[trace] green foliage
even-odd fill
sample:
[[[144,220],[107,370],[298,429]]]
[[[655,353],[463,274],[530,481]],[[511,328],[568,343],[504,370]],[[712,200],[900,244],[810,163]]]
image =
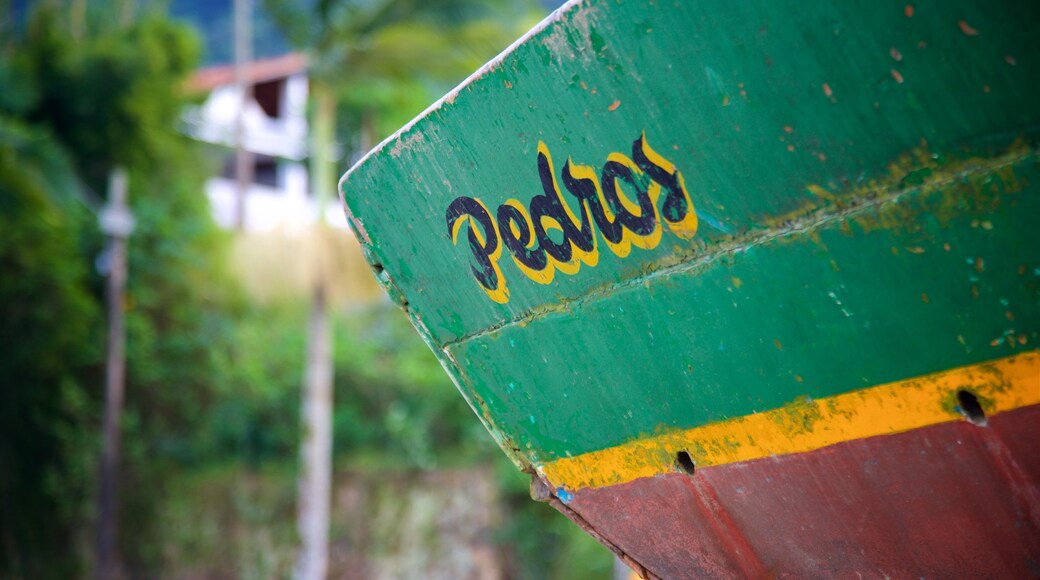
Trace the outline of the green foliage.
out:
[[[264,0],[263,4],[293,44],[309,53],[311,77],[333,89],[339,102],[340,134],[356,135],[363,130],[375,132],[369,137],[382,138],[401,126],[499,52],[537,21],[542,13],[533,0],[319,0],[310,4],[289,0]]]
[[[608,551],[545,504],[533,503],[528,493],[529,475],[518,472],[492,440],[399,308],[389,305],[332,314],[336,337],[335,370],[334,446],[339,473],[364,473],[379,479],[409,478],[416,470],[494,465],[505,515],[494,539],[514,577],[528,579],[609,577],[612,558]],[[304,303],[244,308],[235,322],[233,339],[221,353],[214,404],[197,432],[190,462],[194,467],[173,480],[182,483],[200,473],[228,469],[231,462],[243,466],[260,481],[278,477],[295,464],[299,441],[300,380],[303,375],[307,309]],[[264,524],[278,530],[293,524],[290,519],[264,518]],[[182,552],[202,549],[186,536],[174,549]],[[190,512],[199,508],[181,505],[177,510]],[[188,499],[174,496],[174,504],[183,504]]]
[[[332,315],[337,340],[335,345],[334,444],[341,462],[373,468],[410,469],[456,465],[499,452],[402,312],[389,306]],[[252,467],[295,461],[299,440],[300,383],[303,376],[307,311],[304,304],[280,304],[266,307],[250,306],[241,309],[226,347],[214,353],[218,364],[214,382],[214,402],[194,439],[196,445],[185,458],[193,462],[221,462],[232,456]]]
[[[215,364],[212,352],[229,334],[232,285],[222,273],[222,239],[210,220],[201,182],[206,170],[197,147],[176,132],[183,101],[179,88],[194,65],[197,52],[192,32],[171,22],[151,17],[122,28],[100,27],[96,35],[74,41],[55,3],[37,5],[22,39],[3,39],[15,49],[0,59],[0,76],[11,89],[0,98],[0,208],[3,278],[0,282],[0,315],[6,344],[18,345],[5,352],[0,377],[4,382],[2,412],[13,414],[0,428],[16,432],[4,439],[3,496],[25,510],[0,509],[3,541],[0,563],[13,562],[12,574],[34,576],[67,576],[79,561],[75,549],[89,516],[91,485],[96,464],[101,352],[104,337],[100,280],[88,273],[100,250],[96,221],[82,201],[90,199],[95,209],[108,173],[117,164],[129,169],[131,203],[139,225],[131,240],[127,311],[127,404],[123,424],[122,516],[120,527],[131,572],[148,569],[157,556],[148,550],[159,530],[154,511],[179,450],[191,441],[210,401]]]
[[[184,101],[179,87],[197,60],[197,42],[190,30],[158,18],[140,21],[129,27],[83,41],[74,40],[60,23],[62,17],[51,4],[44,4],[32,15],[20,59],[24,70],[33,75],[38,96],[35,105],[27,114],[30,121],[46,125],[74,154],[77,168],[91,187],[101,190],[108,172],[115,165],[152,169],[177,147],[174,130]]]
[[[235,512],[277,529],[282,546],[292,537],[291,490],[284,489],[297,459],[307,311],[304,304],[253,305],[242,298],[224,268],[226,237],[212,225],[204,194],[205,152],[177,132],[184,76],[194,68],[198,51],[190,30],[152,15],[123,27],[100,19],[109,4],[92,4],[90,25],[74,35],[58,2],[37,5],[22,36],[0,37],[0,42],[0,204],[0,382],[0,577],[73,577],[85,574],[99,443],[105,326],[101,278],[93,269],[103,245],[93,212],[101,205],[107,174],[116,164],[126,167],[137,228],[131,238],[127,301],[127,380],[120,489],[122,554],[131,577],[155,577],[171,553],[219,559],[220,548],[192,542],[191,520],[168,521],[170,513],[186,513],[185,482],[199,474],[228,470],[257,485],[277,488],[277,507],[251,501]],[[501,473],[509,516],[498,541],[513,554],[521,578],[580,574],[578,568],[554,569],[559,557],[586,558],[575,527],[527,498],[526,481],[506,460],[400,311],[390,306],[333,315],[336,335],[334,442],[340,466],[385,473],[493,462]],[[317,2],[328,18],[322,43],[349,31],[353,44],[333,44],[326,63],[352,62],[351,75],[333,78],[349,123],[359,124],[362,110],[376,113],[382,134],[420,110],[445,83],[456,82],[516,36],[488,17],[487,2]],[[235,489],[214,484],[213,497],[238,497]],[[211,542],[221,541],[220,527],[205,531]],[[263,549],[248,549],[260,561]]]
[[[0,342],[5,348],[0,360],[0,551],[0,576],[54,577],[74,574],[77,569],[75,558],[66,548],[79,506],[74,499],[87,492],[89,467],[83,464],[92,439],[83,422],[96,413],[86,391],[92,363],[98,361],[97,305],[87,291],[86,268],[77,251],[77,229],[86,218],[84,210],[67,200],[67,189],[75,183],[67,157],[46,132],[0,115],[0,273]]]
[[[547,504],[534,502],[529,495],[530,476],[519,471],[503,457],[495,462],[506,514],[503,524],[495,533],[496,541],[504,553],[507,565],[517,579],[530,580],[550,579],[569,580],[611,578],[614,556],[575,524],[561,515]]]
[[[612,558],[605,549],[549,507],[531,502],[527,492],[528,477],[518,473],[498,449],[401,312],[374,311],[357,315],[337,331],[334,447],[355,468],[362,464],[385,469],[426,468],[479,461],[497,465],[507,516],[497,538],[501,547],[510,557],[509,568],[522,578],[578,578],[610,576]],[[316,0],[311,11],[290,0],[265,0],[290,39],[311,54],[311,75],[334,90],[339,104],[340,134],[373,131],[375,139],[384,137],[422,111],[431,102],[489,60],[534,23],[535,8],[532,3],[491,0]]]
[[[299,431],[300,385],[303,375],[306,311],[303,305],[281,304],[268,307],[246,305],[238,313],[232,334],[225,347],[213,353],[217,363],[216,374],[212,377],[214,402],[195,436],[194,460],[198,462],[217,463],[233,460],[255,468],[271,463],[294,464],[298,451]]]
[[[398,469],[441,467],[472,461],[493,451],[497,453],[484,430],[429,350],[414,331],[403,312],[389,305],[382,308],[354,313],[337,327],[336,385],[334,445],[344,454],[357,456],[360,450],[371,459],[378,456],[377,464]]]
[[[519,578],[609,578],[613,560],[609,552],[576,526],[547,505],[533,502],[529,496],[529,476],[518,471],[498,448],[399,308],[388,305],[339,318],[337,329],[335,416],[335,444],[340,460],[354,469],[364,466],[384,472],[493,464],[505,511],[502,525],[495,533],[496,542],[505,555],[508,566]]]
[[[127,324],[127,402],[123,423],[125,471],[121,485],[122,514],[121,523],[124,554],[131,569],[147,576],[161,560],[160,539],[165,533],[158,515],[168,479],[195,459],[199,435],[212,405],[220,398],[214,386],[218,370],[216,356],[233,338],[233,284],[223,271],[220,253],[224,240],[211,223],[200,179],[130,172],[131,194],[138,226],[130,247]]]

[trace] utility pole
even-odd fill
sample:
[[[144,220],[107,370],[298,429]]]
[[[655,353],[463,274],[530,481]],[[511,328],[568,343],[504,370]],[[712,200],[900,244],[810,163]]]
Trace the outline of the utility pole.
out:
[[[119,15],[120,25],[124,27],[128,26],[133,23],[136,4],[136,0],[121,0],[119,7]]]
[[[308,331],[306,368],[302,398],[303,437],[301,443],[301,470],[298,488],[298,529],[301,542],[294,575],[297,580],[324,580],[327,574],[328,552],[328,536],[332,473],[333,337],[328,314],[328,269],[330,260],[329,238],[325,228],[325,209],[333,190],[335,178],[332,154],[335,119],[335,101],[327,86],[315,79],[311,89],[315,104],[312,130],[311,187],[316,199],[318,213],[315,233],[318,237],[315,277]]]
[[[69,26],[71,37],[78,42],[82,40],[85,35],[86,27],[86,0],[72,0],[69,6]],[[9,14],[13,21],[14,14]]]
[[[245,229],[247,193],[254,177],[254,154],[247,149],[245,141],[246,134],[245,117],[246,108],[251,99],[253,90],[252,83],[247,70],[252,60],[252,0],[234,0],[234,80],[240,100],[235,121],[235,167],[236,189],[234,221],[235,229],[241,231]]]
[[[117,558],[117,487],[120,447],[120,422],[123,406],[125,383],[125,336],[124,309],[127,274],[127,240],[134,227],[134,220],[127,204],[127,177],[124,169],[116,168],[110,175],[108,202],[99,215],[100,228],[108,237],[108,265],[106,299],[109,325],[105,377],[105,404],[103,430],[103,445],[100,466],[100,480],[96,550],[95,575],[98,580],[106,580],[116,577],[119,569]]]

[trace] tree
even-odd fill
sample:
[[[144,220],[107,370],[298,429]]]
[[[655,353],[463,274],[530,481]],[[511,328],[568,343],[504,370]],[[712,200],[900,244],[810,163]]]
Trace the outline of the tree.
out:
[[[129,298],[126,302],[128,337],[127,408],[122,423],[127,436],[123,471],[121,528],[133,539],[129,571],[141,576],[159,550],[149,538],[159,526],[152,511],[163,491],[164,475],[181,455],[212,394],[213,351],[222,348],[229,320],[222,307],[231,298],[221,271],[223,239],[211,221],[201,184],[206,170],[198,146],[177,132],[179,116],[185,101],[180,88],[197,61],[197,44],[190,30],[155,15],[127,19],[129,2],[94,3],[70,24],[61,2],[36,4],[23,31],[1,39],[7,50],[0,58],[0,77],[5,89],[0,97],[0,184],[4,277],[0,282],[0,315],[7,344],[27,346],[6,351],[0,371],[5,386],[3,411],[14,414],[0,429],[19,429],[1,467],[0,480],[14,492],[2,501],[25,506],[35,521],[20,529],[19,508],[0,508],[1,567],[12,561],[18,575],[68,577],[76,567],[74,530],[83,528],[95,454],[100,345],[98,313],[101,300],[99,279],[90,273],[100,251],[97,222],[82,200],[96,207],[108,173],[116,164],[128,168],[138,231],[130,250]]]
[[[87,271],[78,251],[78,230],[91,215],[68,195],[77,186],[68,156],[47,132],[10,118],[11,102],[4,102],[0,119],[0,273],[0,344],[4,345],[0,363],[0,486],[0,577],[66,577],[75,575],[79,566],[66,547],[72,542],[79,499],[88,489],[86,454],[95,439],[86,424],[95,411],[88,392],[91,365],[98,359],[96,323],[100,312],[88,290]],[[25,88],[13,82],[7,88]]]
[[[317,0],[307,11],[291,0],[264,0],[264,5],[294,45],[306,51],[310,57],[310,74],[313,81],[325,85],[338,105],[336,110],[344,120],[336,127],[339,132],[362,137],[352,141],[363,151],[422,111],[427,105],[486,62],[544,16],[536,2],[529,0]],[[349,145],[342,159],[350,159]]]
[[[317,0],[309,12],[286,0],[267,0],[266,6],[282,24],[289,39],[309,53],[313,104],[312,188],[318,200],[320,230],[327,201],[332,195],[336,173],[333,159],[336,101],[355,105],[359,115],[359,145],[363,150],[375,143],[376,112],[401,95],[416,88],[418,83],[456,78],[480,65],[488,56],[457,48],[455,35],[465,30],[470,40],[513,37],[494,24],[475,25],[483,17],[490,17],[495,3],[500,9],[508,3],[470,0]],[[296,570],[297,578],[324,578],[326,569],[332,429],[332,337],[329,330],[325,283],[326,275],[319,270],[313,294],[303,401],[303,433],[298,505],[301,545]],[[367,93],[368,97],[381,96],[383,101],[356,98]],[[322,268],[331,267],[323,256],[317,256]],[[384,91],[369,90],[382,85]]]

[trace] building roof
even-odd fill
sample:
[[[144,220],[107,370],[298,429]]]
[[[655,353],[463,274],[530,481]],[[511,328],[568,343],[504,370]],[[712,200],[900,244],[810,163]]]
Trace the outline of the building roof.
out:
[[[246,78],[253,84],[259,83],[285,77],[305,71],[307,67],[307,60],[305,54],[295,52],[271,58],[251,61],[246,67]],[[204,68],[197,71],[189,78],[186,84],[186,89],[191,93],[208,91],[221,86],[229,85],[235,83],[234,64],[229,64]]]

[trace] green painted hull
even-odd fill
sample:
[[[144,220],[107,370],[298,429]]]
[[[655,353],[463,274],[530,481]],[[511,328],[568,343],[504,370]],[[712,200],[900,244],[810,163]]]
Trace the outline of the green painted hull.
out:
[[[340,186],[349,217],[381,282],[402,306],[488,429],[512,460],[567,497],[576,480],[553,479],[563,461],[649,443],[663,459],[658,473],[674,471],[675,449],[654,442],[818,399],[836,409],[850,392],[901,393],[873,388],[921,377],[940,385],[939,373],[1008,359],[1018,365],[1006,385],[979,399],[984,413],[1035,406],[1040,380],[1033,375],[1040,330],[1040,160],[1037,149],[1040,118],[1040,5],[1028,3],[807,3],[782,2],[726,3],[594,1],[569,4],[346,174]],[[685,446],[697,466],[723,463],[736,438]],[[921,427],[958,419],[962,403],[953,387],[934,403],[947,419],[919,411]],[[843,442],[905,430],[881,419],[875,431],[848,431]],[[618,474],[647,458],[628,453],[612,468]],[[806,450],[792,447],[759,453],[759,457]]]

